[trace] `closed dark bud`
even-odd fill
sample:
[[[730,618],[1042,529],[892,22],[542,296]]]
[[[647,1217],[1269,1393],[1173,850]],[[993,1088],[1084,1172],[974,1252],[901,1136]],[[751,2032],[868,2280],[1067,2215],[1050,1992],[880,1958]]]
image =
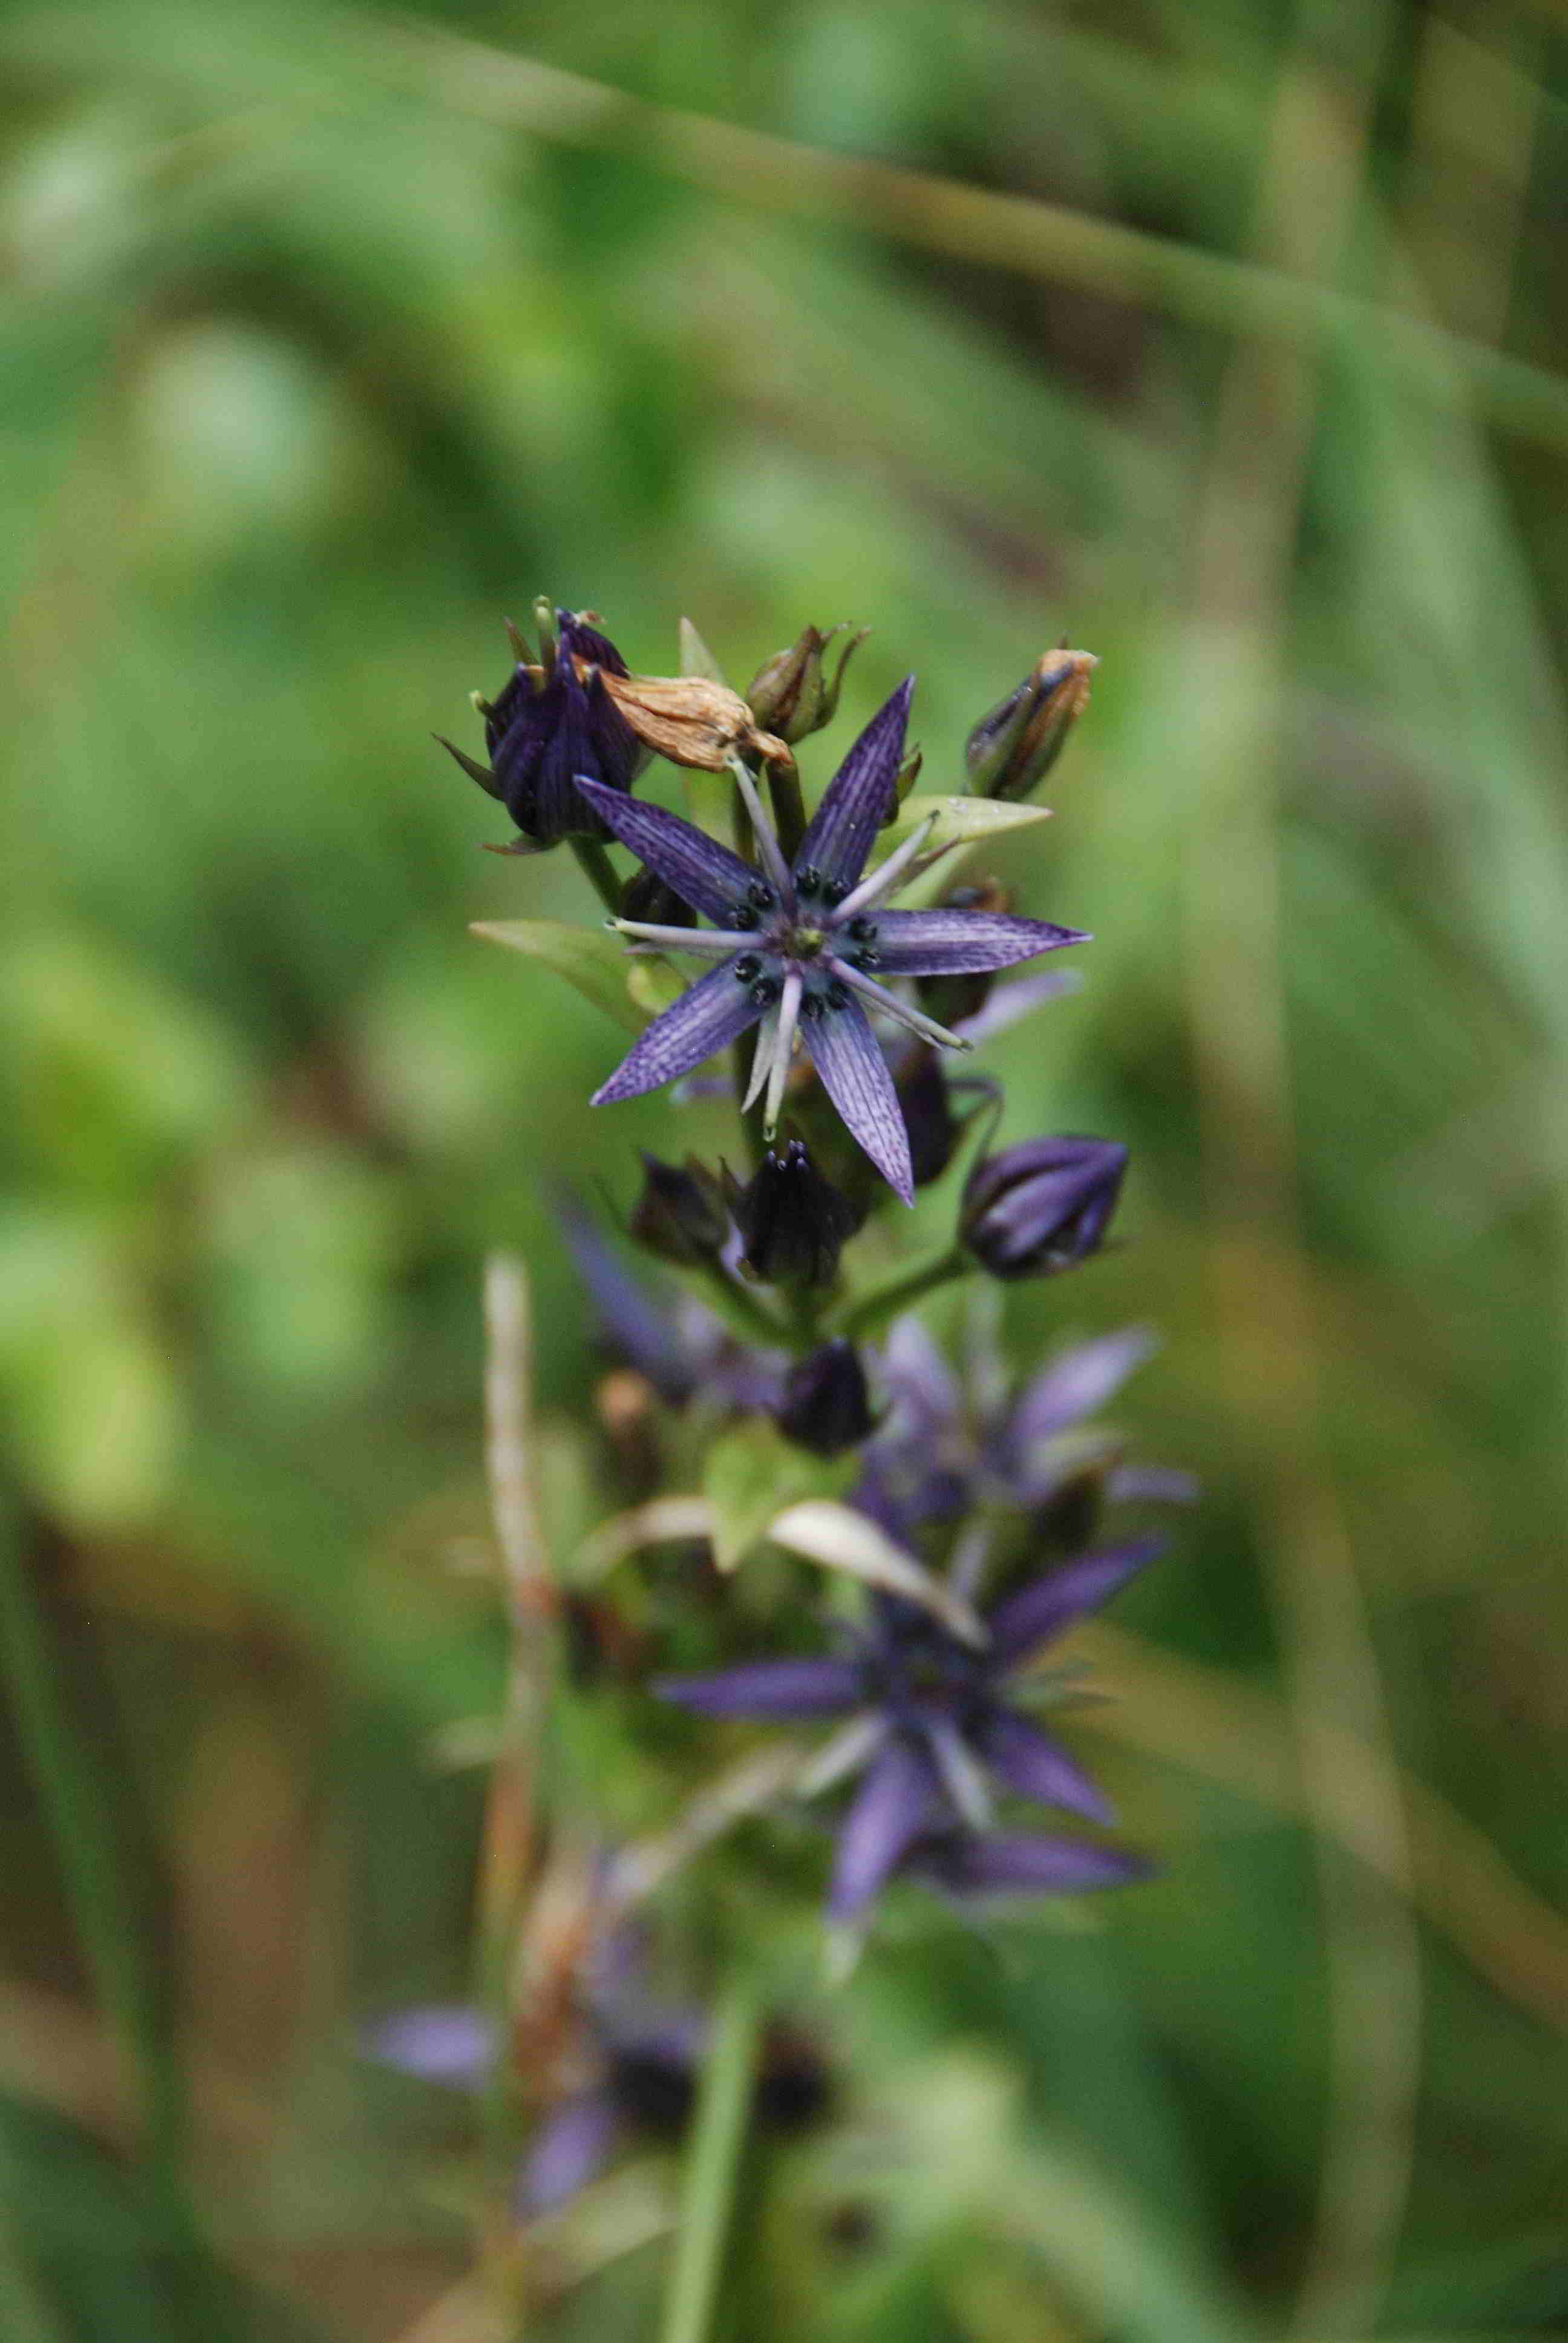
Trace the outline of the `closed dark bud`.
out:
[[[916,986],[921,1007],[940,1023],[954,1028],[979,1012],[988,999],[997,978],[994,970],[920,978]],[[940,907],[1004,916],[1011,910],[1011,899],[1008,891],[993,878],[977,883],[955,886],[940,898]]]
[[[1089,703],[1091,674],[1098,662],[1092,654],[1064,649],[1044,655],[1033,671],[973,729],[965,749],[970,792],[996,799],[1015,799],[1028,797],[1050,770],[1074,722]]]
[[[645,1183],[629,1217],[629,1233],[644,1249],[674,1264],[689,1266],[712,1261],[721,1252],[729,1233],[729,1222],[717,1180],[692,1156],[684,1166],[670,1165],[644,1151]]]
[[[518,831],[543,848],[572,834],[605,839],[608,830],[589,809],[574,783],[579,774],[615,788],[629,790],[642,759],[640,744],[607,695],[605,678],[626,676],[625,663],[613,645],[581,614],[556,610],[542,601],[535,606],[541,638],[538,659],[528,656],[530,647],[509,621],[508,630],[518,660],[494,701],[478,700],[492,766],[488,770],[453,748],[452,752],[467,772],[503,802]]]
[[[784,1399],[777,1415],[780,1427],[789,1438],[824,1458],[833,1456],[868,1438],[874,1426],[867,1383],[858,1353],[849,1341],[833,1340],[791,1365],[786,1379]]]
[[[625,920],[657,925],[695,927],[698,914],[653,870],[643,867],[627,880],[621,896],[620,915]]]
[[[840,652],[830,681],[827,674],[823,654],[837,636],[848,630],[843,623],[825,632],[808,626],[794,645],[766,661],[752,680],[745,698],[758,724],[791,746],[826,726],[835,714],[849,659],[866,637],[865,629],[855,633]]]
[[[728,1183],[729,1205],[745,1243],[743,1263],[756,1277],[766,1282],[813,1286],[829,1284],[836,1275],[842,1245],[859,1225],[861,1215],[849,1200],[818,1172],[803,1141],[790,1139],[782,1153],[769,1150],[751,1181],[742,1187],[730,1177]]]
[[[907,1055],[896,1076],[896,1087],[909,1135],[913,1184],[918,1189],[939,1178],[950,1161],[961,1131],[952,1113],[939,1051],[920,1042]]]
[[[1074,1266],[1099,1249],[1118,1199],[1128,1160],[1126,1149],[1118,1143],[1086,1137],[1059,1136],[1022,1142],[980,1162],[965,1186],[960,1236],[981,1265],[995,1277],[1006,1280],[1053,1274]]]

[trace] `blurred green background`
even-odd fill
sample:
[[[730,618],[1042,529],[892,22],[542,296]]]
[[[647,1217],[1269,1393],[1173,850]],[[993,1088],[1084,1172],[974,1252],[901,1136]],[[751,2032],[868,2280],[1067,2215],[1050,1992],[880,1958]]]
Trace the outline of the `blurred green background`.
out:
[[[344,10],[259,0],[95,0],[0,22],[5,846],[0,863],[0,1373],[6,1485],[0,2333],[21,2343],[290,2338],[493,2343],[467,2271],[457,2114],[356,2057],[365,2013],[463,1987],[480,1787],[431,1738],[497,1700],[495,1606],[462,1558],[482,1536],[480,1263],[500,1243],[531,1264],[547,1407],[584,1407],[595,1361],[547,1204],[551,1175],[627,1194],[631,1145],[719,1140],[659,1101],[588,1111],[623,1037],[552,977],[468,939],[469,919],[596,914],[573,866],[486,858],[506,825],[430,742],[506,671],[499,620],[540,592],[599,609],[635,669],[668,673],[685,611],[739,683],[808,621],[873,625],[813,779],[910,665],[929,787],[953,786],[967,728],[1063,633],[1101,655],[1093,703],[1050,789],[1057,820],[1009,853],[1025,908],[1095,931],[1082,993],[995,1046],[1012,1130],[1104,1130],[1133,1145],[1120,1253],[1078,1279],[1012,1296],[1015,1350],[1148,1316],[1169,1340],[1124,1406],[1143,1453],[1196,1467],[1207,1493],[1169,1561],[1081,1644],[1118,1700],[1084,1726],[1159,1883],[987,1944],[927,1937],[867,1963],[838,2020],[894,2171],[876,2221],[849,2218],[868,2151],[852,2112],[787,2185],[761,2333],[997,2343],[1568,2332],[1563,1503],[1567,1121],[1568,10],[1557,0],[908,0]],[[547,2330],[604,2339],[648,2334],[657,2249],[613,2257]]]

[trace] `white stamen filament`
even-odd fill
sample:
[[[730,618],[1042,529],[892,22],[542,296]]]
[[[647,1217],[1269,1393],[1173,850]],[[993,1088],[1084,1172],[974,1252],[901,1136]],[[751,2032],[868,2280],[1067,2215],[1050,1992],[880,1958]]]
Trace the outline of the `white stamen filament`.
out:
[[[772,822],[763,807],[751,775],[741,759],[730,759],[730,767],[749,815],[763,866],[781,901],[793,900],[793,879],[781,850]]]
[[[994,1813],[989,1786],[978,1763],[952,1724],[940,1719],[930,1732],[929,1744],[945,1786],[965,1822],[972,1828],[982,1832],[993,1826]]]
[[[904,874],[923,850],[938,819],[933,813],[923,820],[907,841],[865,879],[835,908],[832,916],[837,926],[859,915],[865,909],[882,900],[901,883]]]
[[[684,951],[701,957],[721,959],[754,949],[756,936],[746,932],[678,927],[617,919],[606,923],[622,934],[664,949]]]
[[[764,1139],[772,1141],[789,1071],[803,988],[803,978],[799,970],[790,969],[785,978],[779,1011],[772,1067],[769,1081],[763,1120]]]
[[[759,1024],[749,1087],[742,1102],[741,1112],[749,1111],[761,1093],[770,1073],[774,1046],[779,1021],[779,1009],[775,1007],[769,1010]]]
[[[905,1002],[879,983],[834,956],[825,962],[830,972],[873,1004],[878,1010],[935,1045],[969,1052],[974,1048],[973,1042],[952,1031]]]
[[[832,1787],[862,1766],[886,1739],[890,1729],[887,1717],[878,1711],[856,1716],[830,1736],[809,1760],[792,1785],[797,1795],[806,1799]]]

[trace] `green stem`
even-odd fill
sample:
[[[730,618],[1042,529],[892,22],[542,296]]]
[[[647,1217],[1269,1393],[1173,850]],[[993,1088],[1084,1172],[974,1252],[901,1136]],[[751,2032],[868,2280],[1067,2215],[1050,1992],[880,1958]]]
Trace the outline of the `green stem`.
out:
[[[573,835],[569,841],[577,860],[612,918],[619,915],[623,890],[621,881],[604,845],[597,840]]]
[[[116,1840],[112,1788],[94,1759],[92,1741],[72,1719],[48,1629],[27,1578],[15,1513],[0,1507],[0,1653],[25,1762],[47,1823],[63,1886],[105,2023],[118,2036],[137,2086],[148,2217],[163,2247],[183,2249],[193,2270],[198,2253],[196,2227],[185,2176],[186,2114],[183,2076],[165,2034],[154,1975]]]
[[[968,1272],[974,1264],[962,1248],[956,1244],[941,1254],[910,1264],[901,1263],[853,1296],[829,1323],[827,1331],[854,1341],[869,1339],[893,1318],[942,1285]]]
[[[798,767],[792,758],[788,762],[769,760],[767,769],[771,808],[781,850],[787,861],[792,863],[808,827]]]
[[[724,2252],[753,2091],[762,2009],[758,1986],[750,1973],[737,1971],[727,1982],[716,2009],[710,2045],[703,2072],[682,2181],[680,2212],[658,2343],[708,2343],[723,2271]]]

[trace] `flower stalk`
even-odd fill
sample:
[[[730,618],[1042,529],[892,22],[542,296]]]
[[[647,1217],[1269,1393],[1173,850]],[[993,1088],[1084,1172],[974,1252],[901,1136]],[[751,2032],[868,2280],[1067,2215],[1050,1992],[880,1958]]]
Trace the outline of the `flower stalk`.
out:
[[[738,1963],[721,1987],[715,2007],[711,2042],[702,2074],[681,2186],[678,2218],[658,2343],[708,2343],[711,2337],[755,2081],[762,2015],[759,1985],[749,1966]]]

